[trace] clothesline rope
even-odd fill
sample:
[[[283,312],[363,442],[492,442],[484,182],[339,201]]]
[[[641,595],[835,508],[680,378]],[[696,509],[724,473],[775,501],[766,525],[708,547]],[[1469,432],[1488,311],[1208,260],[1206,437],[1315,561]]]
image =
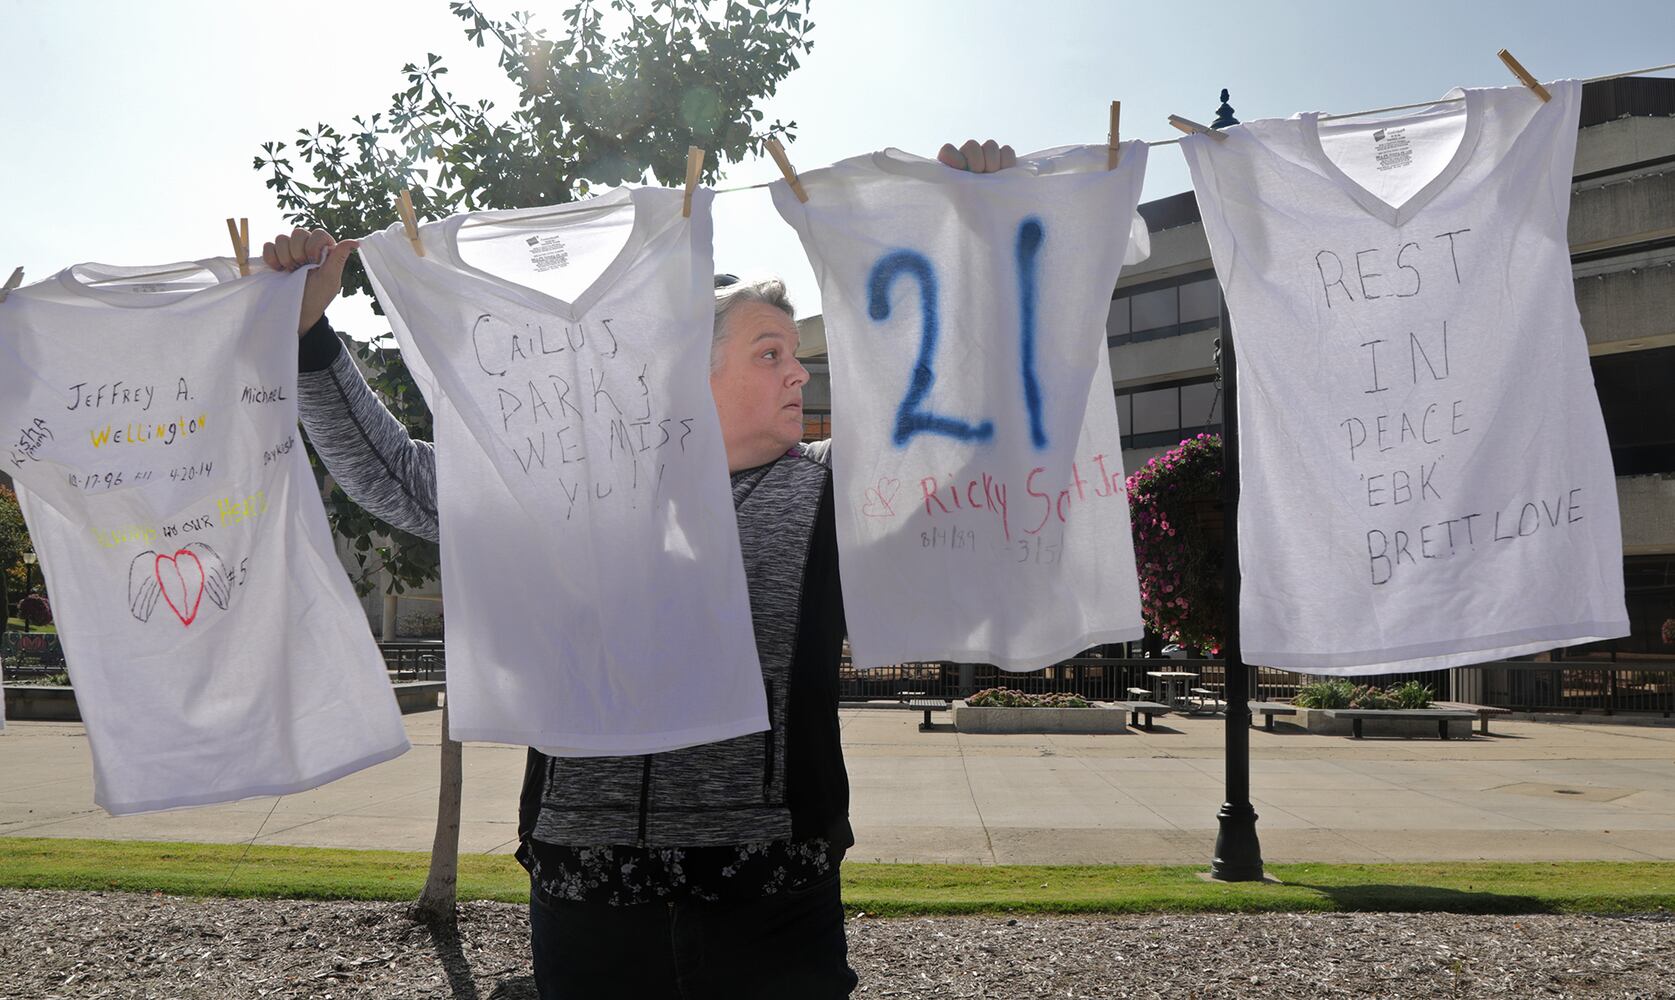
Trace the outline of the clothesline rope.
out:
[[[1349,113],[1321,115],[1320,121],[1325,121],[1374,115],[1403,110],[1417,109],[1447,103],[1457,103],[1464,98],[1449,98],[1394,106]],[[1588,78],[1581,81],[1584,85],[1667,70],[1675,69],[1675,63]]]
[[[1321,115],[1319,120],[1326,121],[1363,117],[1399,111],[1423,108],[1462,101],[1464,98],[1446,98],[1345,113]],[[1595,83],[1675,69],[1675,63],[1602,75],[1582,80],[1583,84]],[[728,188],[713,189],[716,194],[751,190],[770,186],[774,181]],[[1180,137],[1170,139],[1145,141],[1149,147],[1177,144],[1181,141]]]
[[[1322,115],[1319,120],[1324,121],[1371,116],[1398,111],[1416,109],[1457,102],[1463,98],[1447,98],[1339,114]],[[90,285],[99,285],[157,279],[199,273],[203,268],[194,266],[86,282]],[[1607,74],[1581,80],[1584,85],[1675,69],[1675,63],[1661,65]],[[729,194],[765,188],[778,181],[774,180],[754,184],[712,189],[713,194]],[[526,217],[520,221],[530,221],[562,215],[585,206],[574,205],[547,213]],[[1181,138],[1147,140],[1146,145],[1153,147],[1180,143]]]

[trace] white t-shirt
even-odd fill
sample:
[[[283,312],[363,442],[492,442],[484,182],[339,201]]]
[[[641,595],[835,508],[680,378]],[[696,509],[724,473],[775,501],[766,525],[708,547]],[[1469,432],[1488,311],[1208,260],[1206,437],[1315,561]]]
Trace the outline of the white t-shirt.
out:
[[[846,615],[856,667],[939,659],[991,662],[1010,670],[1031,670],[1100,643],[1139,638],[1142,628],[1120,440],[1105,333],[1112,292],[1130,245],[1144,258],[1144,223],[1132,227],[1147,160],[1145,145],[1124,144],[1118,168],[1107,171],[1105,147],[1066,147],[1020,157],[1015,167],[988,176],[964,172],[893,149],[861,156],[801,175],[810,201],[800,204],[784,181],[772,186],[779,213],[797,230],[820,282],[830,362],[836,513]]]
[[[1570,80],[1553,85],[1547,105],[1523,87],[1481,90],[1402,118],[1321,122],[1314,114],[1229,128],[1225,141],[1194,135],[1183,140],[1215,263],[1233,319],[1239,363],[1241,636],[1246,661],[1322,673],[1359,674],[1442,668],[1628,634],[1617,499],[1610,454],[1574,297],[1566,233],[1581,86]]]
[[[622,189],[564,207],[459,215],[421,228],[426,256],[417,256],[400,225],[365,238],[360,252],[410,368],[434,414],[443,592],[448,608],[450,730],[455,739],[524,743],[563,756],[630,755],[713,742],[769,727],[723,444],[708,381],[713,306],[709,191],[695,191],[691,219],[682,218],[679,189]]]
[[[95,766],[95,802],[116,815],[301,791],[401,754],[409,747],[384,664],[332,545],[320,496],[298,435],[296,405],[296,325],[305,274],[258,273],[239,279],[222,260],[182,265],[176,278],[133,280],[133,275],[166,270],[79,265],[13,293],[0,307],[0,422],[7,444],[0,466],[12,475],[41,564]]]

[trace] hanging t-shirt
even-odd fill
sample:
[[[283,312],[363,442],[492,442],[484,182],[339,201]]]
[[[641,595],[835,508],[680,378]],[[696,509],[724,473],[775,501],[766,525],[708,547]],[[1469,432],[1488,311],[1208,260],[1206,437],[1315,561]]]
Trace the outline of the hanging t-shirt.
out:
[[[305,274],[258,273],[241,279],[219,260],[180,265],[172,277],[135,277],[170,270],[78,265],[13,293],[0,307],[0,423],[7,443],[0,464],[13,478],[40,562],[94,761],[95,802],[118,814],[302,791],[405,752],[408,742],[380,654],[333,547],[318,489],[296,432],[296,326]]]
[[[695,191],[691,218],[683,218],[679,189],[622,189],[564,207],[464,214],[421,227],[425,256],[418,257],[400,225],[362,240],[362,257],[411,370],[434,415],[442,575],[448,620],[450,730],[454,738],[532,745],[553,756],[630,755],[707,743],[767,729],[768,719],[723,445],[708,380],[713,308],[709,191]]]
[[[853,158],[800,176],[810,200],[801,204],[784,181],[772,185],[777,210],[798,232],[820,282],[831,373],[834,472],[845,609],[856,667],[939,659],[991,662],[1011,670],[1032,670],[1097,644],[1139,638],[1142,629],[1120,440],[1105,334],[1111,297],[1128,248],[1145,253],[1144,223],[1134,224],[1148,150],[1138,142],[1123,145],[1118,168],[1108,171],[1106,147],[1066,147],[1020,157],[1016,166],[987,176],[964,172],[893,149]]]
[[[1610,454],[1574,296],[1566,233],[1581,86],[1571,80],[1553,85],[1550,104],[1523,87],[1464,91],[1461,97],[1400,118],[1322,121],[1314,114],[1229,128],[1224,141],[1197,135],[1183,139],[1213,256],[1234,324],[1239,363],[1241,638],[1247,661],[1323,673],[1354,674],[1436,669],[1628,634],[1618,506]]]

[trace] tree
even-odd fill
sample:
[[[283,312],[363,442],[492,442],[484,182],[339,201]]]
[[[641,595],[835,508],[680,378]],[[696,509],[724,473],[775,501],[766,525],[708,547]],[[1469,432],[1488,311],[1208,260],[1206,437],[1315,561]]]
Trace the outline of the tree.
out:
[[[7,577],[12,576],[20,564],[23,553],[31,550],[32,546],[16,495],[9,487],[0,484],[0,631],[4,630],[5,621],[10,615],[10,590]],[[26,579],[18,579],[20,589],[26,585]]]
[[[518,90],[518,106],[503,116],[490,100],[461,100],[442,84],[447,68],[436,54],[404,67],[407,83],[385,111],[354,117],[349,128],[322,124],[300,130],[293,142],[265,142],[253,166],[269,172],[267,184],[292,223],[345,235],[381,229],[394,219],[398,191],[409,188],[419,216],[561,203],[587,196],[594,187],[636,182],[683,183],[688,145],[707,150],[702,178],[713,183],[722,164],[760,153],[767,137],[792,137],[796,122],[764,124],[758,105],[798,66],[798,54],[812,50],[808,0],[650,0],[644,9],[629,0],[584,0],[561,14],[565,33],[551,38],[522,11],[500,21],[484,15],[474,1],[449,3],[477,47],[495,46],[499,66]],[[350,540],[362,570],[356,588],[367,594],[380,569],[390,571],[392,593],[437,578],[437,548],[360,510],[334,486],[329,507],[334,529]],[[451,921],[454,911],[460,776],[459,745],[444,736],[439,816],[431,869],[419,910],[427,918]],[[431,416],[398,353],[366,345],[358,353],[371,370],[371,384],[415,436],[429,436]],[[349,294],[371,292],[360,262],[352,259],[343,281]]]
[[[662,183],[682,183],[688,144],[707,149],[703,177],[714,182],[723,159],[734,162],[761,151],[766,137],[794,135],[795,122],[767,124],[755,104],[772,94],[812,44],[804,0],[652,0],[644,13],[627,0],[588,1],[563,13],[567,34],[551,39],[521,11],[503,22],[488,18],[473,1],[449,3],[478,47],[497,46],[499,65],[519,90],[518,108],[501,118],[490,100],[463,101],[443,86],[447,68],[438,55],[404,66],[408,87],[392,96],[388,110],[352,118],[352,129],[323,124],[299,131],[294,142],[265,142],[253,166],[270,173],[266,183],[291,222],[343,235],[381,229],[392,220],[398,191],[410,189],[419,216],[569,202],[595,187],[653,178]],[[439,559],[434,546],[361,511],[336,488],[328,504],[334,529],[351,541],[362,571],[355,581],[359,593],[370,593],[380,570],[389,570],[391,594],[436,579]],[[372,372],[372,383],[408,427],[429,434],[429,412],[396,353],[367,344],[357,350]],[[344,275],[346,291],[371,294],[365,272],[353,258]],[[608,37],[604,6],[625,23]]]

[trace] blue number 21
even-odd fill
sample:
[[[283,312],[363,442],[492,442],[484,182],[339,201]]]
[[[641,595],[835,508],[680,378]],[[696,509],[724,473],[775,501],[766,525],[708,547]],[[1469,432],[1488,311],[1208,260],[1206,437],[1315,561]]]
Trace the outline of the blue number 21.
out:
[[[989,441],[994,435],[993,421],[984,420],[976,424],[932,412],[921,407],[935,380],[933,363],[939,331],[938,292],[935,270],[923,255],[907,249],[887,253],[874,264],[868,279],[868,313],[875,322],[890,317],[889,290],[898,276],[906,275],[918,281],[921,310],[921,342],[907,391],[898,407],[892,440],[899,448],[918,433],[942,434],[963,441]],[[1032,216],[1020,224],[1016,240],[1015,257],[1019,286],[1020,316],[1020,365],[1025,406],[1030,419],[1031,442],[1036,449],[1046,448],[1047,440],[1042,419],[1042,395],[1035,369],[1036,258],[1045,235],[1041,222]]]

